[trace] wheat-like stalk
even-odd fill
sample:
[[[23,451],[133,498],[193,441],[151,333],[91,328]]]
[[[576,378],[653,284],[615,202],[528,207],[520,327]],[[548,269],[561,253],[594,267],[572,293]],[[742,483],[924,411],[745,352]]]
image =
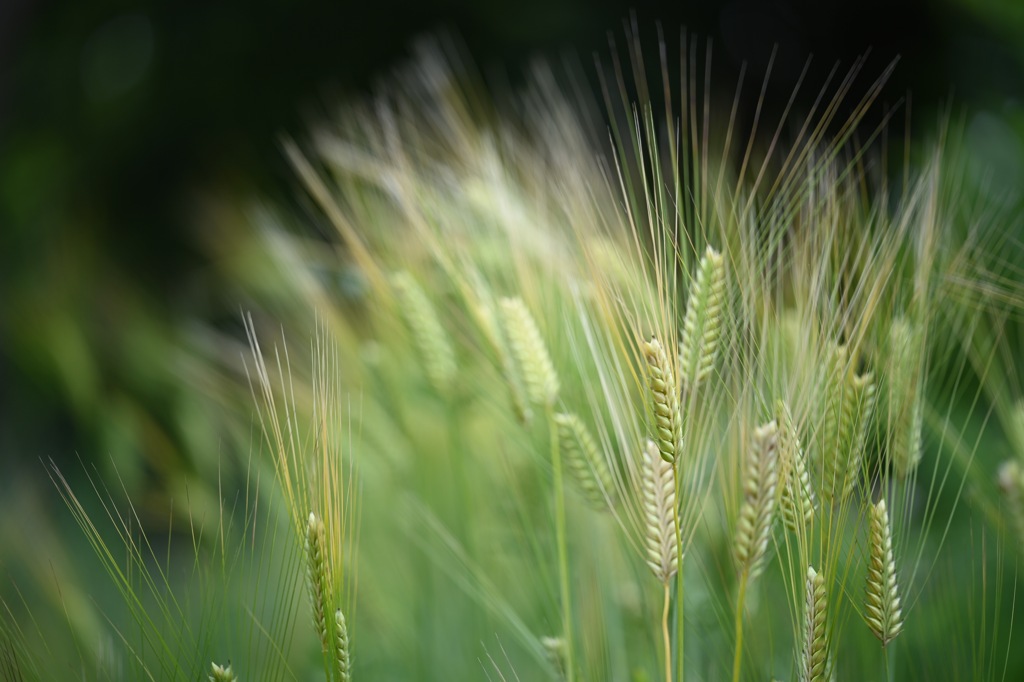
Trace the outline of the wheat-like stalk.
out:
[[[844,499],[850,495],[861,474],[862,463],[867,444],[869,425],[875,402],[875,386],[872,373],[853,376],[850,380],[847,403],[853,411],[849,420],[850,428],[849,445],[845,452],[845,475],[840,499]]]
[[[896,567],[893,553],[890,522],[884,498],[869,507],[869,537],[870,553],[868,570],[865,618],[871,631],[885,646],[901,632],[903,627],[903,619],[901,601],[896,580]]]
[[[335,625],[334,629],[335,641],[335,660],[337,668],[338,682],[351,682],[351,666],[350,643],[348,632],[347,622],[341,608],[335,610]]]
[[[325,547],[325,525],[312,511],[308,518],[305,547],[306,551],[309,595],[313,612],[313,623],[325,654],[328,650],[328,629],[325,613],[326,590],[330,587]]]
[[[827,627],[827,594],[825,580],[812,566],[808,566],[806,582],[806,597],[804,615],[804,638],[800,661],[799,678],[800,682],[827,682],[829,663],[829,637]]]
[[[678,571],[678,540],[676,531],[677,517],[675,484],[672,464],[665,460],[654,442],[647,440],[643,452],[643,504],[645,527],[645,560],[658,580],[667,584]]]
[[[555,637],[545,636],[539,640],[547,658],[556,671],[559,680],[565,680],[567,663],[566,658],[566,643],[563,637]]]
[[[211,663],[211,673],[208,678],[210,682],[237,682],[238,678],[234,672],[230,663],[226,666],[222,666],[215,663]]]
[[[557,427],[561,451],[568,467],[585,497],[596,509],[607,509],[611,493],[614,489],[612,477],[608,467],[587,427],[576,414],[558,413],[553,416]]]
[[[723,256],[709,245],[699,263],[688,297],[688,302],[681,333],[679,371],[684,391],[694,391],[712,372],[718,352],[723,326],[723,312],[725,293],[725,264]]]
[[[446,332],[430,300],[418,282],[407,271],[395,274],[392,281],[397,297],[401,314],[411,332],[419,353],[424,364],[424,369],[431,384],[440,394],[449,391],[457,371],[455,355]]]
[[[808,473],[805,454],[788,405],[780,399],[776,407],[776,416],[779,427],[778,441],[780,454],[781,468],[784,473],[784,479],[780,497],[780,511],[784,522],[791,532],[798,534],[804,531],[813,519],[815,498]]]
[[[893,321],[889,331],[886,379],[889,387],[886,404],[889,425],[892,435],[890,449],[890,458],[897,476],[904,478],[912,473],[919,463],[922,455],[923,399],[918,369],[920,350],[916,331],[905,317],[898,317]]]
[[[849,355],[846,346],[838,345],[833,350],[832,363],[826,385],[826,412],[822,438],[818,455],[822,469],[822,494],[831,502],[840,502],[849,495],[858,479],[867,438],[869,420],[874,405],[875,389],[872,374],[854,375],[849,369]]]
[[[1007,510],[1010,517],[1012,528],[1016,535],[1019,549],[1024,550],[1024,472],[1017,460],[1008,460],[1001,465],[998,472],[998,484],[1006,500]]]
[[[653,338],[649,341],[642,342],[642,351],[646,360],[649,399],[655,422],[655,430],[657,446],[661,456],[666,462],[673,463],[682,451],[682,420],[677,389],[672,367],[664,348],[657,338]]]
[[[778,475],[778,424],[773,420],[755,429],[746,459],[742,482],[743,499],[738,519],[734,547],[739,570],[742,576],[753,577],[760,572],[768,547],[775,510]]]
[[[505,298],[500,301],[500,307],[503,325],[513,355],[521,373],[527,397],[532,405],[545,409],[553,406],[557,399],[559,391],[559,380],[545,342],[533,317],[523,301],[518,298]]]

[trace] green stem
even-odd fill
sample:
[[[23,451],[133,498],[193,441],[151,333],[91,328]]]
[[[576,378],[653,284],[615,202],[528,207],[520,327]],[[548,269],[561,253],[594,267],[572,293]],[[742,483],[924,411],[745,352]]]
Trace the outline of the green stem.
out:
[[[555,498],[556,538],[558,555],[561,601],[563,616],[563,635],[566,647],[566,682],[573,682],[575,677],[574,650],[572,626],[572,605],[570,592],[564,487],[558,434],[553,412],[548,410],[548,425],[550,436]]]
[[[680,524],[678,514],[678,510],[674,510],[673,517],[673,523],[676,536],[677,560],[676,589],[676,636],[677,666],[677,682],[683,682],[685,676],[684,659],[684,594],[683,547]],[[676,495],[677,500],[682,499],[682,493],[679,481],[679,461],[673,465],[673,475],[675,479]]]
[[[671,600],[669,581],[664,582],[664,604],[662,616],[662,630],[665,660],[665,682],[672,682],[671,649],[671,640],[669,630],[669,615]]]
[[[748,574],[745,570],[741,576],[737,602],[736,619],[736,643],[732,678],[733,682],[739,682],[740,677],[743,641],[743,612],[748,580]]]

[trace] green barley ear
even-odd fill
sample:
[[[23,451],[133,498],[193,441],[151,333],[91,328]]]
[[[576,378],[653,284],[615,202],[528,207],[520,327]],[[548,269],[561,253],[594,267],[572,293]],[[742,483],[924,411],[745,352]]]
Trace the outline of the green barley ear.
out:
[[[338,682],[351,682],[351,669],[350,646],[346,619],[340,608],[335,611],[335,658],[337,666],[338,678]]]
[[[608,500],[614,489],[611,475],[607,465],[588,429],[579,417],[574,414],[557,413],[554,417],[562,454],[568,467],[585,497],[596,509],[601,510],[608,508]]]
[[[798,534],[809,526],[814,516],[814,495],[807,469],[806,458],[788,406],[784,401],[778,400],[776,408],[776,416],[779,427],[778,441],[780,454],[781,468],[785,473],[780,499],[780,510],[784,522],[791,532]]]
[[[923,401],[919,371],[921,349],[917,341],[918,336],[911,324],[903,317],[898,317],[893,322],[889,332],[887,360],[887,377],[888,389],[886,405],[888,414],[888,422],[892,436],[890,444],[890,457],[897,476],[904,478],[912,473],[919,463],[922,454]]]
[[[827,625],[827,595],[824,577],[817,573],[812,566],[808,566],[806,585],[805,621],[804,640],[799,673],[799,682],[826,682],[829,678],[828,670],[829,653]]]
[[[999,486],[1006,500],[1008,513],[1010,517],[1013,530],[1016,534],[1019,549],[1024,550],[1024,471],[1016,460],[1008,460],[1001,465],[998,472],[998,480]]]
[[[425,292],[414,278],[408,272],[400,272],[393,277],[392,283],[397,296],[401,314],[412,335],[423,363],[426,375],[434,389],[442,394],[447,392],[453,382],[457,369],[454,352],[445,331],[435,310]]]
[[[672,464],[664,459],[657,445],[652,441],[647,441],[643,454],[644,458],[642,471],[645,536],[646,562],[660,582],[667,584],[678,571],[678,549],[676,528],[677,520],[675,485]]]
[[[306,551],[310,601],[312,606],[314,627],[320,640],[324,654],[328,651],[328,632],[325,614],[325,602],[326,590],[329,585],[325,555],[325,527],[323,521],[311,512],[308,519],[305,547]]]
[[[819,454],[822,470],[822,495],[831,502],[843,501],[850,493],[859,478],[868,431],[868,426],[875,399],[875,388],[872,374],[854,375],[848,370],[849,356],[845,346],[840,345],[835,348],[826,388],[826,412]]]
[[[548,659],[557,672],[558,680],[564,680],[566,677],[565,673],[566,669],[566,646],[564,638],[560,637],[550,637],[546,636],[541,638],[540,642],[545,651]]]
[[[870,535],[869,539],[870,553],[867,582],[866,619],[871,631],[885,646],[901,632],[903,627],[902,609],[896,579],[896,572],[892,546],[890,521],[884,498],[876,504],[869,507]]]
[[[646,360],[649,398],[655,420],[656,442],[661,456],[666,462],[673,463],[682,452],[682,421],[676,383],[674,378],[673,371],[664,348],[656,337],[642,343],[641,348]]]
[[[556,402],[560,388],[559,381],[546,345],[534,319],[523,301],[519,298],[505,298],[500,301],[500,308],[503,325],[513,355],[521,373],[527,397],[532,405],[543,408],[551,407]]]
[[[687,307],[681,334],[679,371],[684,390],[693,390],[709,376],[714,367],[723,328],[723,308],[725,293],[725,263],[722,255],[709,246],[700,261],[689,292]]]
[[[740,510],[735,543],[736,558],[740,573],[753,577],[760,573],[768,547],[775,510],[778,473],[778,428],[774,420],[754,430],[751,447],[747,455],[742,484],[743,500]]]
[[[233,671],[229,662],[227,666],[221,666],[215,663],[211,663],[211,673],[208,678],[210,682],[237,682],[237,676]]]
[[[851,377],[848,389],[849,397],[847,401],[853,413],[849,419],[850,429],[846,458],[844,483],[841,497],[846,498],[852,491],[861,473],[861,466],[866,448],[870,421],[875,402],[875,386],[872,373],[868,372],[864,374]]]

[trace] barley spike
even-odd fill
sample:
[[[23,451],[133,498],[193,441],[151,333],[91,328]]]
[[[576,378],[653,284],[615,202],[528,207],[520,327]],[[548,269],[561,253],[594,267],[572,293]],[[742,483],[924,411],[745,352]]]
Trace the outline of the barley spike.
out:
[[[890,521],[884,498],[869,507],[870,527],[870,552],[867,582],[867,591],[865,615],[868,625],[872,632],[885,646],[901,632],[903,627],[902,609],[896,579],[896,571],[892,545]]]
[[[673,466],[662,457],[656,444],[648,439],[643,454],[643,499],[645,527],[646,562],[661,583],[668,583],[678,570],[678,549],[676,529],[677,518],[675,486]]]
[[[721,254],[708,246],[698,265],[690,290],[681,334],[679,371],[683,389],[693,390],[711,374],[718,352],[723,326],[723,309],[725,294],[725,262]]]
[[[738,519],[735,546],[736,559],[740,573],[753,577],[759,574],[768,548],[775,509],[778,474],[778,462],[777,451],[778,429],[775,420],[755,429],[747,456],[742,483],[743,498]]]
[[[580,490],[591,505],[600,510],[606,509],[613,490],[613,481],[608,467],[587,427],[576,414],[557,413],[554,417],[560,443],[560,447],[568,467],[575,479]]]
[[[655,421],[656,442],[661,456],[666,462],[674,463],[682,448],[682,421],[677,390],[672,368],[663,347],[656,337],[642,343],[642,350],[647,363],[648,392]]]
[[[502,318],[512,354],[518,365],[529,401],[536,407],[548,408],[556,402],[560,388],[558,377],[546,345],[534,319],[523,301],[518,298],[505,298],[500,301]]]

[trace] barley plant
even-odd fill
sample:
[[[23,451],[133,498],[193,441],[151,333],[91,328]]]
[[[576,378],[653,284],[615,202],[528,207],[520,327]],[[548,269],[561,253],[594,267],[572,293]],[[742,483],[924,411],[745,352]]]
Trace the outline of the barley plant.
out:
[[[0,664],[5,679],[356,680],[1010,680],[1023,663],[1019,635],[1008,627],[1024,536],[1024,374],[1018,374],[1024,288],[1005,247],[1012,216],[973,203],[960,182],[955,125],[903,161],[896,182],[879,140],[886,131],[861,127],[887,73],[855,97],[861,63],[822,85],[818,105],[743,136],[728,111],[707,95],[693,44],[648,53],[630,36],[627,55],[598,63],[600,103],[589,100],[575,71],[538,67],[523,92],[493,94],[445,47],[426,47],[371,100],[353,104],[283,145],[301,183],[300,212],[263,207],[251,213],[277,290],[273,301],[253,293],[242,346],[215,369],[246,387],[246,399],[223,402],[248,416],[253,442],[243,457],[226,459],[213,500],[166,533],[96,476],[49,469],[56,489],[110,581],[92,593],[64,569],[40,572],[37,588],[54,591],[52,614],[20,590],[4,593]],[[661,58],[660,90],[647,82],[651,54]],[[854,98],[849,119],[838,117],[842,98]]]

